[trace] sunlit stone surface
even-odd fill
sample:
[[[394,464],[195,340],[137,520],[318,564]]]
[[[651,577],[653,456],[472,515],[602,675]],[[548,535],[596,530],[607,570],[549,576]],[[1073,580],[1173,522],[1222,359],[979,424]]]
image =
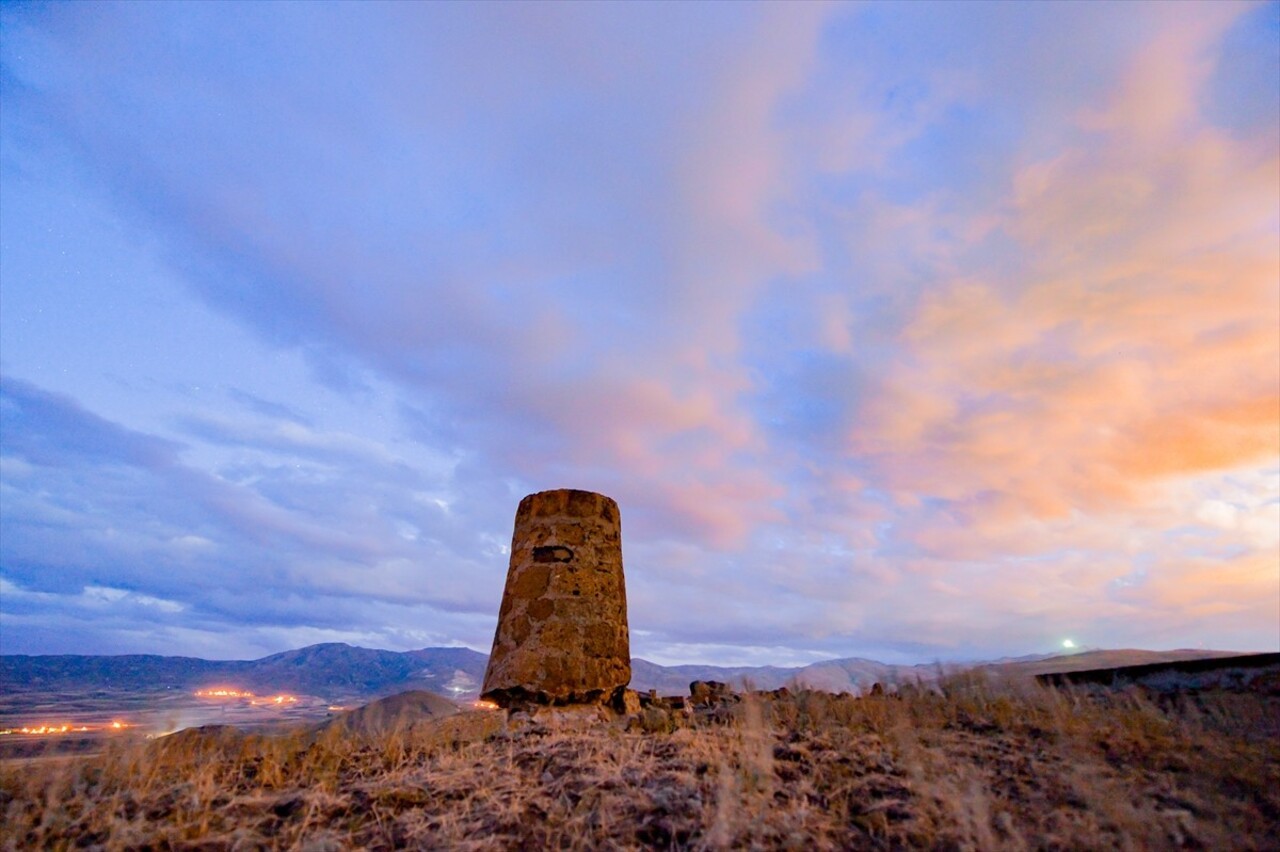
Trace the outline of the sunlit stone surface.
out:
[[[631,676],[626,602],[620,538],[620,514],[615,500],[592,492],[565,489],[535,493],[523,498],[517,510],[507,579],[494,642],[482,689],[482,697],[504,706],[532,703],[556,705],[607,702],[626,686]]]

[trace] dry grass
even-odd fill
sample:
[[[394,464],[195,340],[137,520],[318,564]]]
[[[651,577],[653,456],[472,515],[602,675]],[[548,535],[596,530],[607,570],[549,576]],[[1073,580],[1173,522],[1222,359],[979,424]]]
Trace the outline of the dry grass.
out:
[[[945,693],[853,699],[808,692],[776,699],[749,697],[720,718],[669,725],[650,716],[643,727],[563,718],[504,725],[501,714],[465,715],[364,740],[334,732],[317,738],[193,732],[88,758],[42,764],[7,764],[0,773],[3,848],[343,849],[347,848],[510,849],[690,848],[695,849],[1274,849],[1280,833],[1280,747],[1272,729],[1280,723],[1280,697],[1260,695],[1206,696],[1157,704],[1137,694],[1091,695],[1026,687],[1022,690],[963,679],[948,682]]]

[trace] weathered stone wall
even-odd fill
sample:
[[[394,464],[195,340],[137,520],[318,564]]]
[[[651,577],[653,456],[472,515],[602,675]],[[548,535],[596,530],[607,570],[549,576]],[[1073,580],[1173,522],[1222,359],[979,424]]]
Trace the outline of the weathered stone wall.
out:
[[[619,512],[615,500],[592,492],[565,489],[535,493],[523,498],[517,510],[508,573],[496,632],[481,695],[504,706],[523,703],[556,704],[596,703],[610,700],[630,682],[631,673]]]

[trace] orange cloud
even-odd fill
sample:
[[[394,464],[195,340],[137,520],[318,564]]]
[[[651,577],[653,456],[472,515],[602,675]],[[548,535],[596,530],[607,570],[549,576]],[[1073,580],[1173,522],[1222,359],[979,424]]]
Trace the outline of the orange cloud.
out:
[[[969,524],[983,533],[1021,518],[1061,519],[1077,512],[1143,504],[1160,481],[1174,475],[1219,471],[1274,460],[1280,453],[1280,253],[1275,187],[1280,184],[1280,156],[1255,140],[1234,138],[1201,119],[1197,108],[1213,44],[1237,11],[1196,6],[1192,21],[1178,21],[1140,53],[1103,109],[1081,115],[1079,143],[1045,160],[1026,164],[1016,171],[1000,227],[1021,246],[1024,262],[1013,275],[962,276],[924,295],[900,337],[907,353],[890,369],[849,437],[851,451],[869,455],[884,480],[898,491],[959,502]]]
[[[1192,559],[1179,564],[1163,566],[1154,573],[1153,580],[1138,591],[1144,607],[1168,609],[1193,615],[1257,610],[1259,601],[1270,602],[1270,615],[1274,618],[1279,581],[1276,568],[1280,563],[1280,551],[1273,550],[1245,554],[1229,559]]]

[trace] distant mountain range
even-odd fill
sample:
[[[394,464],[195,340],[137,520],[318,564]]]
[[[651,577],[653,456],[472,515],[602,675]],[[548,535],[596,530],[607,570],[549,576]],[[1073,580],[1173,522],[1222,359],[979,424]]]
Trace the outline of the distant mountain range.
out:
[[[369,649],[338,643],[324,643],[248,661],[214,661],[195,658],[146,655],[102,656],[70,655],[0,655],[0,691],[143,691],[231,686],[260,693],[292,692],[336,699],[384,695],[411,689],[423,689],[449,697],[468,698],[478,695],[488,656],[466,648],[432,648],[403,652]]]
[[[405,652],[360,648],[341,643],[325,643],[249,661],[212,661],[195,658],[146,655],[104,656],[70,655],[0,655],[0,690],[6,693],[71,691],[83,693],[103,690],[139,692],[231,686],[261,693],[290,692],[324,697],[332,700],[373,697],[420,688],[451,698],[467,700],[478,696],[488,656],[467,648],[428,648]],[[1164,651],[1121,650],[1117,651],[1086,651],[1065,655],[1039,655],[999,660],[973,666],[937,665],[898,666],[857,658],[831,660],[800,667],[728,667],[693,665],[663,666],[638,658],[632,660],[632,688],[641,691],[653,689],[662,694],[685,694],[692,680],[713,680],[760,689],[801,686],[835,692],[862,692],[876,682],[887,684],[934,680],[945,671],[978,667],[997,674],[1021,676],[1232,655],[1236,652],[1192,650]]]

